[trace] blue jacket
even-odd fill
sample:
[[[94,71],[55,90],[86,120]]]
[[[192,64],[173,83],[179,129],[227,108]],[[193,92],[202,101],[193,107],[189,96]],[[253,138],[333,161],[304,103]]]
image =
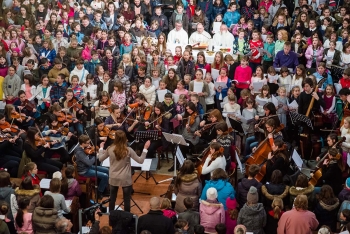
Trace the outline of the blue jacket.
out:
[[[221,6],[213,6],[211,17],[210,20],[211,18],[211,22],[214,22],[215,19],[218,14],[221,14],[223,17],[226,11],[226,6],[224,4]]]
[[[107,30],[108,29],[106,23],[101,19],[99,23],[95,22],[95,20],[92,20],[91,23],[92,26],[100,28],[103,30]]]
[[[48,49],[42,48],[39,53],[39,56],[43,56],[47,58],[51,64],[53,63],[56,56],[56,52],[55,49],[50,50]]]
[[[264,49],[268,51],[272,56],[271,58],[269,57],[265,54],[263,56],[263,61],[273,61],[274,54],[275,48],[275,44],[274,42],[270,44],[266,42],[264,44]]]
[[[205,1],[198,1],[197,4],[201,8],[202,12],[205,12],[206,16],[209,19],[207,20],[211,20],[211,17],[213,6],[212,2],[209,0]]]
[[[208,189],[212,187],[216,189],[217,191],[218,196],[217,198],[219,202],[223,204],[225,210],[227,210],[226,204],[226,200],[229,196],[232,199],[236,198],[235,197],[235,190],[233,187],[227,180],[220,179],[216,181],[213,180],[207,181],[202,191],[201,200],[206,200],[207,198],[206,193]]]
[[[222,97],[222,101],[227,95],[227,92],[229,88],[230,86],[231,88],[231,81],[228,77],[227,83],[226,84],[227,88],[221,90]],[[219,97],[220,93],[218,92],[216,92],[216,99],[219,100]]]
[[[322,87],[322,89],[326,89],[326,87],[328,84],[333,85],[333,81],[329,71],[328,70],[324,71],[327,73],[327,78]],[[317,72],[313,73],[313,74],[316,78],[317,82],[319,82],[323,77],[322,75]]]
[[[237,54],[239,48],[238,39],[239,39],[237,36],[233,42],[233,54]],[[244,39],[243,53],[243,55],[245,55],[249,53],[250,49],[249,45],[246,39]]]
[[[226,12],[223,19],[223,21],[229,28],[232,24],[236,24],[238,23],[241,16],[239,12],[237,10],[233,12]]]
[[[95,69],[97,65],[101,65],[101,63],[100,59],[98,59],[95,61],[92,60],[92,58],[89,62],[85,63],[84,62],[84,67],[89,73],[90,74],[95,75]]]

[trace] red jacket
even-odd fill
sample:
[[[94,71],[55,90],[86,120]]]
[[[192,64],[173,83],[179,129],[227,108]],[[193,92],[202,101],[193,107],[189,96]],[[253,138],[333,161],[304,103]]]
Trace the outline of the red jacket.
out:
[[[343,76],[339,81],[340,85],[341,83],[342,88],[350,88],[350,79],[345,79]]]
[[[254,40],[250,40],[249,42],[249,46],[252,52],[252,56],[251,57],[250,62],[257,63],[259,63],[260,64],[262,59],[262,55],[260,53],[260,56],[256,59],[253,58],[258,55],[259,55],[259,50],[256,48],[263,48],[264,46],[262,41],[260,40],[259,40],[255,42],[252,41]]]
[[[35,185],[40,185],[40,180],[38,176],[36,175],[33,177],[29,172],[25,177],[25,175],[22,176],[22,180],[25,180],[23,179],[27,176],[30,176],[32,179],[32,184]]]

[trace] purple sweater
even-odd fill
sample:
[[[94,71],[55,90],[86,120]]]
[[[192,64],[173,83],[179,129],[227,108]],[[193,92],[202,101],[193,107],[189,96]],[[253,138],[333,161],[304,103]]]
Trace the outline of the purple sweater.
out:
[[[77,180],[73,179],[68,179],[68,191],[66,195],[65,194],[65,199],[68,200],[72,200],[74,196],[78,196],[79,197],[82,193],[80,186]]]

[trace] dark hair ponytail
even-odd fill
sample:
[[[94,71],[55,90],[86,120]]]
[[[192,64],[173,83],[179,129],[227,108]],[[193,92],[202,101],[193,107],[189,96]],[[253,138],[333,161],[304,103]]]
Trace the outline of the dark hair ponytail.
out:
[[[24,214],[23,210],[27,208],[29,206],[30,202],[31,201],[27,198],[23,198],[18,201],[18,206],[19,208],[16,216],[15,221],[18,227],[22,228],[24,223]]]

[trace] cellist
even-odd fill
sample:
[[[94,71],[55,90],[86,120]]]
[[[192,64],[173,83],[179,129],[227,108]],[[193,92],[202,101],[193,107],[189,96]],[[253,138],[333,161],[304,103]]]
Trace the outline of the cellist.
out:
[[[265,181],[270,182],[272,173],[275,170],[279,170],[281,171],[283,176],[287,174],[288,170],[289,162],[287,150],[287,146],[283,141],[282,139],[278,139],[274,140],[274,144],[271,146],[272,150],[268,155],[268,159],[266,163],[266,174],[264,178]]]

